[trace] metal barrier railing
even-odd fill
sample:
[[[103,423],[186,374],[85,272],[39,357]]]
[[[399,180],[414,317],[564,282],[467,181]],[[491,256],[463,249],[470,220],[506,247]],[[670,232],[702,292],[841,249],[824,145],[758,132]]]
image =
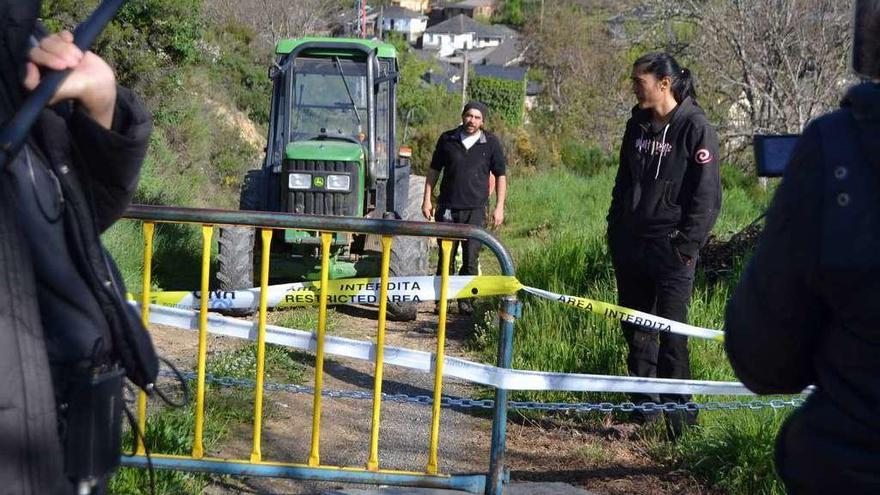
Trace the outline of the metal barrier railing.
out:
[[[513,262],[508,252],[496,238],[483,229],[465,225],[342,217],[295,215],[283,213],[251,212],[135,205],[127,211],[125,218],[142,221],[144,226],[144,259],[142,301],[142,317],[145,324],[149,321],[153,241],[156,223],[185,223],[202,225],[201,294],[209,294],[211,243],[214,225],[233,225],[256,227],[261,233],[260,301],[258,314],[256,374],[252,449],[249,461],[205,458],[203,443],[208,314],[208,297],[200,297],[199,328],[194,439],[190,457],[154,453],[151,463],[159,468],[228,474],[458,489],[490,495],[502,495],[508,393],[505,389],[496,388],[488,475],[443,475],[438,472],[439,430],[450,258],[452,239],[467,239],[482,242],[497,258],[503,275],[514,275]],[[272,229],[289,229],[320,232],[321,242],[321,288],[328,286],[332,231],[381,235],[382,258],[380,274],[381,280],[369,452],[365,469],[320,465],[320,436],[323,376],[324,341],[327,323],[328,291],[320,290],[311,441],[307,465],[264,461],[261,450],[267,299]],[[431,426],[427,467],[423,473],[379,469],[378,446],[390,253],[393,239],[397,235],[432,237],[440,238],[442,270]],[[500,312],[500,332],[497,366],[507,368],[511,367],[514,321],[520,308],[516,296],[504,296]],[[146,466],[145,449],[139,438],[135,456],[123,458],[123,465]],[[143,392],[138,399],[138,425],[145,432],[147,400]]]

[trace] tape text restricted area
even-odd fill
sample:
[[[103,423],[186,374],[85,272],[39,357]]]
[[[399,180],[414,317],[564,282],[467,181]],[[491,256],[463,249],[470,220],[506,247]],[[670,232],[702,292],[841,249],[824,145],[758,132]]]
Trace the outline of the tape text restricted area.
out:
[[[672,333],[694,337],[719,341],[723,340],[723,331],[695,326],[609,303],[586,298],[560,294],[541,289],[525,286],[512,276],[449,276],[449,299],[455,299],[510,295],[522,290],[534,296],[558,302],[575,309],[637,325],[649,330]],[[327,296],[329,305],[351,304],[374,305],[378,304],[381,286],[380,278],[333,279],[328,283]],[[393,302],[412,302],[435,301],[439,299],[441,278],[433,276],[393,277],[388,281],[388,301]],[[322,289],[319,281],[270,285],[267,290],[267,307],[279,309],[297,307],[313,306],[318,305]],[[210,310],[221,311],[240,309],[256,311],[259,304],[260,288],[253,288],[237,291],[211,291],[208,295],[207,305]],[[151,294],[150,303],[182,309],[199,309],[201,301],[200,291],[167,291]]]

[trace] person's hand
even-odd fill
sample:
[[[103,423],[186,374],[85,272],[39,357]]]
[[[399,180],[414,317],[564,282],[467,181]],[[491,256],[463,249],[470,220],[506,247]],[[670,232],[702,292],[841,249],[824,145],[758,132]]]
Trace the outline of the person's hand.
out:
[[[677,249],[674,250],[683,264],[689,267],[693,265],[694,260],[695,259],[691,257],[682,253]]]
[[[425,218],[429,221],[433,220],[434,216],[434,209],[432,205],[431,201],[423,201],[422,212]]]
[[[503,224],[504,218],[504,213],[503,208],[495,208],[491,216],[492,225],[497,227]]]
[[[26,65],[25,88],[31,90],[36,88],[41,79],[39,67],[55,70],[71,69],[71,72],[58,89],[49,104],[71,99],[77,100],[91,117],[102,126],[109,129],[112,124],[116,98],[116,82],[114,72],[105,61],[91,52],[82,52],[73,42],[73,36],[68,30],[43,38],[29,53],[29,61]]]

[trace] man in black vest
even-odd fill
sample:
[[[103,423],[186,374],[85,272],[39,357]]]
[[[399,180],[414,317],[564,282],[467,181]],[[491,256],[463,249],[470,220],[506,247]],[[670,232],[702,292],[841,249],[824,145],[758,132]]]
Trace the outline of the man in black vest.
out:
[[[494,226],[502,225],[504,218],[504,205],[506,194],[506,160],[500,143],[496,136],[482,128],[489,111],[484,103],[472,101],[465,105],[462,115],[462,124],[458,127],[443,133],[438,140],[433,155],[430,169],[426,179],[422,209],[425,218],[439,221],[473,225],[481,227],[485,226],[489,196],[489,182],[490,174],[496,178],[496,204],[491,216],[491,221]],[[478,275],[478,254],[482,244],[475,241],[464,241],[463,258],[459,275]],[[442,170],[442,177],[437,209],[432,206],[434,187]],[[459,311],[463,314],[472,314],[472,307],[468,300],[459,300]],[[458,242],[453,245],[450,266],[454,266]],[[441,274],[442,269],[439,261],[436,274]]]
[[[880,165],[880,0],[857,0],[854,69],[868,81],[850,88],[841,108],[812,122],[800,137],[769,210],[761,240],[726,310],[726,350],[737,376],[752,391],[763,394],[799,393],[809,385],[815,386],[805,405],[790,416],[777,437],[776,468],[789,493],[880,493],[880,379]]]

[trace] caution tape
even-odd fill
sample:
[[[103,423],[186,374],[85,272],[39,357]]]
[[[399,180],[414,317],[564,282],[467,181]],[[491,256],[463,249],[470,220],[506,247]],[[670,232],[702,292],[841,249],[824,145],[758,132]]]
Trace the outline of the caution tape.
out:
[[[609,318],[631,323],[652,330],[708,339],[723,341],[724,335],[723,331],[702,328],[671,320],[643,312],[608,303],[593,300],[585,298],[563,295],[540,289],[524,286],[523,290],[536,296],[560,302],[576,308]]]
[[[451,276],[449,280],[449,299],[460,299],[515,294],[522,286],[513,276]],[[379,278],[332,279],[328,284],[328,303],[332,305],[345,304],[378,304],[381,282]],[[392,302],[417,302],[438,300],[440,292],[440,277],[428,276],[394,277],[388,281],[388,300]],[[292,283],[269,286],[267,292],[267,306],[271,308],[286,308],[318,305],[321,291],[321,282]],[[232,291],[211,291],[208,295],[208,308],[214,310],[230,310],[234,309],[257,310],[259,303],[260,288]],[[158,292],[150,296],[150,303],[186,309],[199,309],[201,301],[200,291],[174,292]]]
[[[727,382],[595,375],[507,369],[454,357],[445,356],[442,375],[484,385],[509,390],[640,393],[659,394],[743,395],[755,395],[739,382]],[[325,338],[324,352],[331,355],[374,362],[376,354],[374,343],[328,335]],[[207,321],[207,331],[213,334],[251,340],[256,340],[258,323],[209,313]],[[436,354],[398,347],[384,346],[384,363],[432,373]],[[315,333],[272,325],[266,325],[266,342],[282,345],[302,350],[315,352],[318,346]],[[189,330],[198,330],[199,314],[191,310],[168,307],[152,304],[149,322]]]
[[[652,330],[719,341],[723,340],[724,332],[695,326],[624,307],[591,299],[560,294],[523,285],[513,276],[449,276],[449,299],[510,295],[522,290],[538,297],[556,301],[583,311],[637,325]],[[379,278],[333,279],[328,284],[328,303],[332,305],[345,304],[378,304],[381,282]],[[388,300],[392,302],[411,302],[434,301],[439,299],[441,278],[433,276],[417,276],[413,277],[391,277],[388,283]],[[271,308],[286,308],[318,305],[321,289],[321,282],[304,282],[268,286],[267,306]],[[258,309],[260,288],[254,288],[237,291],[210,291],[207,303],[209,309],[222,311],[238,309],[254,311]],[[150,296],[151,303],[183,309],[199,309],[201,300],[200,291],[174,292],[158,292]]]

